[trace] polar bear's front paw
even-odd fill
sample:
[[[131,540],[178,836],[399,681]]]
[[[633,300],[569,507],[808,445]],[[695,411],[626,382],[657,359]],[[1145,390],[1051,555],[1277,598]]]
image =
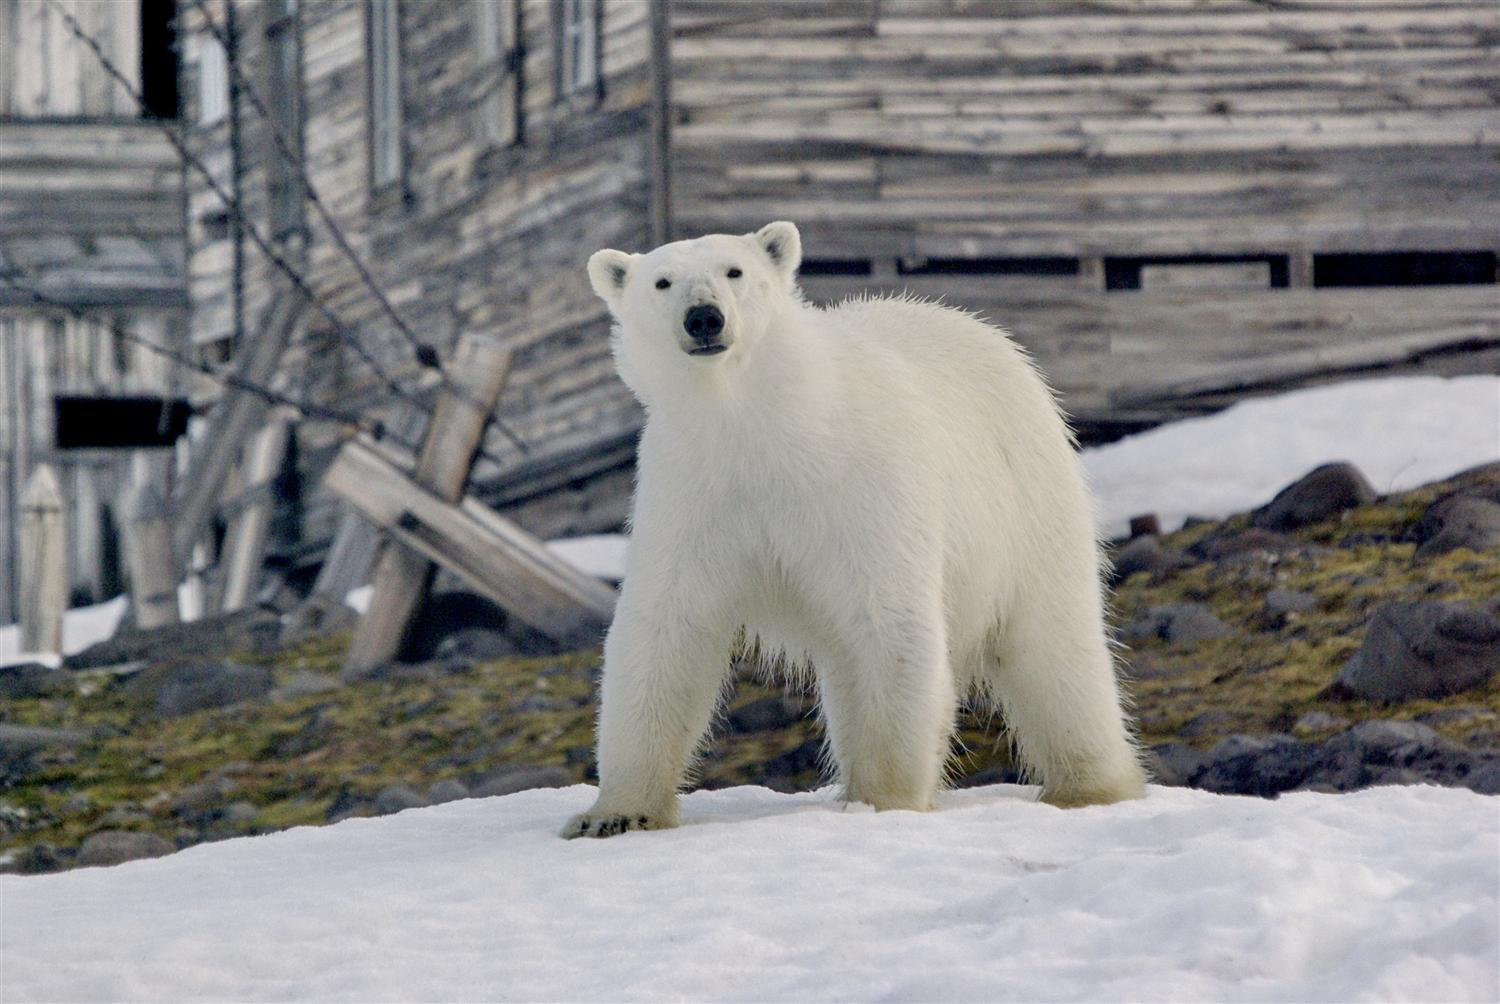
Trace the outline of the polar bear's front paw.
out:
[[[567,839],[583,837],[605,838],[632,830],[662,829],[671,824],[660,822],[645,814],[602,813],[591,811],[574,816],[562,830],[561,836]]]

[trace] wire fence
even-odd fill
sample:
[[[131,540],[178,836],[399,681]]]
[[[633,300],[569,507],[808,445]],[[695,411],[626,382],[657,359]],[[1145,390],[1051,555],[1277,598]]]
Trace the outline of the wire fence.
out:
[[[73,36],[89,50],[107,75],[118,84],[142,113],[166,138],[184,165],[194,170],[253,244],[327,322],[331,331],[372,371],[383,387],[430,419],[432,410],[427,402],[401,385],[283,253],[279,252],[245,212],[240,200],[226,190],[169,121],[149,116],[142,94],[110,58],[101,46],[57,0],[47,0]],[[418,365],[438,371],[444,390],[490,412],[444,374],[435,348],[421,339],[400,316],[317,193],[303,163],[246,77],[231,63],[238,87],[265,121],[277,151],[296,172],[302,195],[314,206],[335,243],[350,260],[360,278],[406,340]],[[233,386],[292,407],[305,416],[347,423],[374,433],[380,424],[328,406],[291,398],[272,389],[216,370],[132,333],[123,334],[226,386]],[[39,302],[85,318],[87,313],[16,280],[13,274],[0,273],[0,280]],[[205,26],[226,48],[229,41],[200,0],[190,0],[205,18]],[[497,429],[522,453],[530,452],[523,440],[491,413],[490,418]],[[481,444],[478,454],[500,467],[504,460]],[[414,450],[410,443],[399,444]]]

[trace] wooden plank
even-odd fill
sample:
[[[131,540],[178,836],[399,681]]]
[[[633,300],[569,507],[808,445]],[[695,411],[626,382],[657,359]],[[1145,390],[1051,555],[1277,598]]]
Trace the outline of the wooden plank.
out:
[[[231,387],[224,392],[207,438],[183,482],[183,495],[174,501],[174,552],[184,567],[193,545],[205,530],[217,506],[229,469],[239,457],[251,432],[261,425],[269,407],[264,399],[247,390]],[[268,386],[277,370],[282,355],[301,318],[306,301],[300,293],[284,289],[277,294],[257,334],[235,368],[235,376],[251,385]]]
[[[259,578],[275,504],[273,484],[284,460],[292,426],[292,416],[284,409],[279,408],[272,411],[266,423],[247,443],[241,466],[243,471],[241,495],[231,518],[223,552],[222,595],[219,606],[221,613],[230,613],[245,607],[252,597]]]
[[[22,501],[20,563],[22,588],[20,602],[21,647],[24,652],[60,653],[63,645],[63,618],[68,603],[68,567],[65,516],[61,489],[56,473],[49,464],[39,464],[30,475]]]
[[[565,644],[595,643],[612,616],[615,590],[551,554],[544,545],[471,497],[456,505],[408,481],[374,444],[359,439],[347,443],[326,475],[323,483],[391,532],[402,543],[454,573],[524,623]]]
[[[136,628],[146,629],[178,623],[179,618],[177,587],[177,567],[172,554],[170,515],[161,492],[150,480],[141,480],[132,491],[124,506],[124,546],[132,610]]]
[[[482,434],[507,378],[513,356],[492,339],[470,335],[461,340],[446,371],[450,385],[439,397],[412,476],[416,485],[451,503],[462,496]],[[354,635],[341,672],[347,678],[360,678],[396,656],[423,599],[433,571],[428,555],[404,545],[385,546],[374,567],[371,602]]]

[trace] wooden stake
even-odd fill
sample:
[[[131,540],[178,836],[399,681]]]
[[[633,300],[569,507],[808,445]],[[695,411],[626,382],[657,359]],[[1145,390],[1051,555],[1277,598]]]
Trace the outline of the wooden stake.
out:
[[[449,384],[439,396],[416,464],[414,482],[445,502],[456,502],[462,495],[483,433],[509,373],[512,355],[496,341],[477,336],[465,336],[459,343],[447,368]],[[395,657],[428,588],[433,568],[428,558],[400,544],[388,541],[375,565],[370,606],[357,627],[342,670],[345,678],[359,678]]]
[[[179,616],[175,564],[172,553],[170,517],[162,493],[149,481],[141,481],[132,491],[125,505],[124,547],[129,581],[131,601],[136,627],[144,629],[179,623]]]
[[[249,602],[259,578],[275,502],[273,491],[275,478],[283,463],[290,434],[292,416],[284,409],[276,409],[266,424],[246,446],[242,466],[244,473],[239,505],[233,516],[226,538],[223,561],[223,592],[220,609],[224,614],[241,609]]]
[[[34,470],[27,484],[22,501],[20,584],[22,650],[29,652],[61,653],[63,644],[63,619],[68,599],[67,585],[68,581],[66,534],[62,496],[56,473],[48,464],[40,464]]]

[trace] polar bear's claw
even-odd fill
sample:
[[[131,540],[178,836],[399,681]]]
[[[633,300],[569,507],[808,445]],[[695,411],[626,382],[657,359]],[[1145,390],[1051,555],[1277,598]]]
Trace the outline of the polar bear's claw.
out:
[[[603,838],[620,834],[632,830],[645,830],[659,828],[647,815],[640,815],[633,817],[621,814],[613,815],[596,816],[586,813],[575,817],[565,826],[561,836],[567,839],[574,839],[582,837]]]

